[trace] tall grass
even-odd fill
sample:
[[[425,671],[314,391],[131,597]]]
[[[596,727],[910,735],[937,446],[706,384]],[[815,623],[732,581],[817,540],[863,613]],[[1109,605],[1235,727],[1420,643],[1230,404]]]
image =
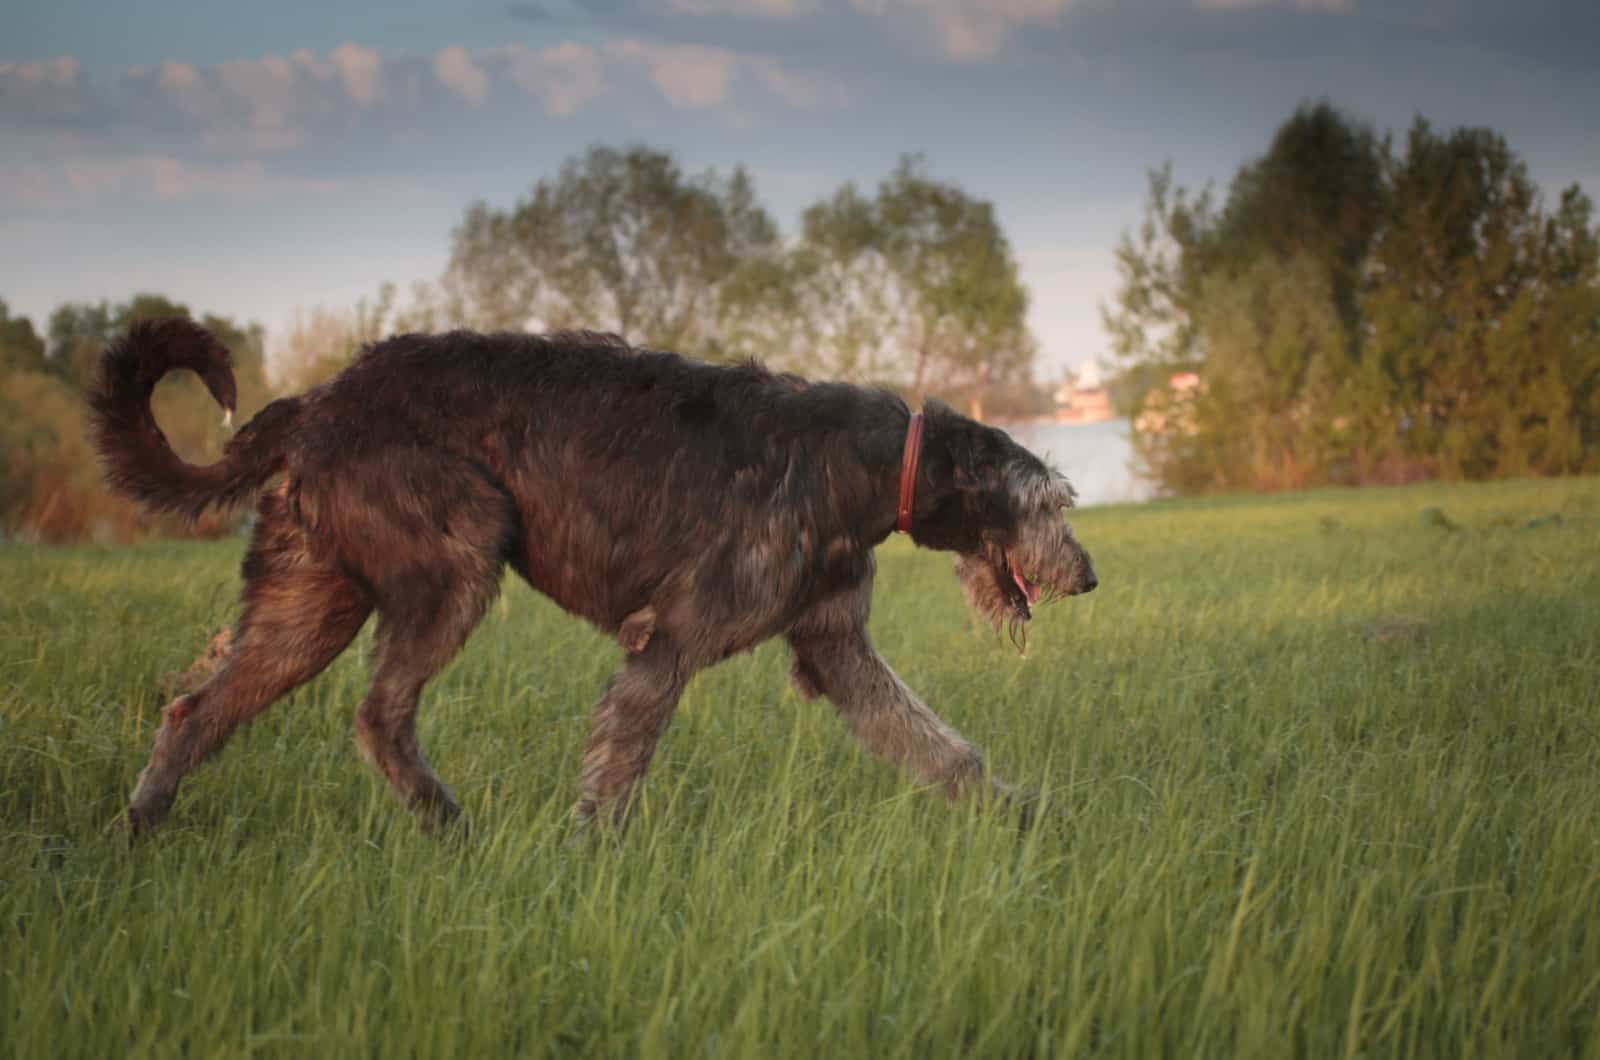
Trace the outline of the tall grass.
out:
[[[946,559],[893,542],[882,549],[873,631],[882,652],[943,716],[986,747],[997,772],[1046,790],[1050,819],[1024,836],[976,806],[951,807],[853,746],[828,705],[801,701],[786,685],[787,654],[771,644],[695,679],[655,760],[641,817],[620,839],[571,843],[566,825],[589,707],[619,656],[618,648],[513,582],[465,652],[427,691],[422,741],[476,826],[465,850],[429,840],[353,753],[351,719],[367,675],[359,649],[247,729],[187,782],[167,826],[130,853],[114,825],[158,723],[160,676],[183,668],[233,612],[238,543],[162,544],[123,551],[0,549],[0,1047],[13,1056],[229,1055],[1056,1056],[1600,1056],[1600,480],[1304,494],[1084,511],[1074,521],[1102,576],[1099,592],[1042,611],[1024,657],[966,615]]]

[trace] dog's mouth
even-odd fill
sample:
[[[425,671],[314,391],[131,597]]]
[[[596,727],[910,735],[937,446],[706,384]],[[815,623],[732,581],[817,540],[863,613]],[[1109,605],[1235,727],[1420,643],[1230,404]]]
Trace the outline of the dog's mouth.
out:
[[[1059,554],[1046,550],[1041,552],[1026,541],[1002,542],[990,539],[978,550],[957,555],[955,568],[968,604],[974,612],[998,628],[1008,627],[1014,639],[1018,639],[1031,620],[1035,608],[1046,602],[1091,591],[1096,585],[1087,557],[1069,540]]]
[[[1000,549],[1000,563],[996,566],[995,575],[1008,604],[1018,617],[1025,621],[1031,619],[1031,608],[1039,603],[1043,595],[1041,585],[1026,574],[1014,556]]]

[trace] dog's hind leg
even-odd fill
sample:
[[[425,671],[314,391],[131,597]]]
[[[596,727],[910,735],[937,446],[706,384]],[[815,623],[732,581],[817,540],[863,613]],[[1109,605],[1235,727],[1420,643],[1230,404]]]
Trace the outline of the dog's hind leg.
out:
[[[423,687],[458,652],[497,594],[513,517],[502,494],[470,468],[448,468],[443,461],[429,465],[420,454],[406,467],[414,490],[432,484],[428,502],[438,504],[443,525],[396,513],[392,520],[366,506],[367,541],[384,540],[384,548],[361,547],[350,557],[372,587],[379,616],[373,683],[356,716],[357,744],[407,806],[422,813],[426,825],[439,831],[458,820],[461,811],[451,791],[432,769],[418,745],[415,722]]]
[[[495,584],[463,586],[461,592],[416,609],[380,611],[373,683],[358,712],[356,722],[358,744],[364,756],[381,771],[397,795],[408,807],[421,812],[428,827],[441,830],[458,819],[461,810],[448,786],[436,774],[419,748],[415,726],[422,688],[460,648],[492,600]]]
[[[688,669],[668,637],[656,632],[637,653],[628,655],[622,668],[610,680],[603,695],[593,710],[590,732],[582,764],[582,796],[573,808],[573,818],[583,825],[602,813],[614,823],[623,823],[633,807],[638,787],[689,677]]]
[[[178,696],[165,710],[152,754],[130,798],[127,817],[133,838],[160,821],[169,811],[183,775],[220,747],[239,724],[253,718],[280,697],[320,673],[355,637],[372,608],[363,590],[332,562],[313,558],[303,530],[286,515],[274,497],[262,502],[262,517],[244,564],[244,606],[233,643],[219,669],[194,692]]]

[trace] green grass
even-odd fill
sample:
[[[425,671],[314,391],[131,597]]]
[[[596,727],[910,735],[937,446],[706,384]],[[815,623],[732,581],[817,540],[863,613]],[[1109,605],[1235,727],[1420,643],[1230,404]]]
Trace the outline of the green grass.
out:
[[[1055,818],[1023,837],[974,806],[951,807],[856,748],[827,703],[804,703],[786,686],[787,653],[772,644],[696,678],[656,759],[641,817],[615,842],[567,842],[586,715],[620,650],[515,582],[424,701],[421,739],[474,820],[470,847],[440,846],[421,832],[354,752],[351,718],[367,677],[360,649],[265,716],[187,782],[167,826],[132,853],[112,827],[155,733],[161,675],[182,668],[233,614],[238,542],[108,550],[0,548],[0,1049],[17,1056],[229,1055],[642,1056],[1600,1056],[1600,479],[1241,498],[1086,511],[1073,520],[1102,577],[1098,593],[1043,610],[1024,656],[968,618],[946,559],[894,542],[882,549],[873,630],[881,651],[941,714],[986,748],[998,773],[1045,789]]]

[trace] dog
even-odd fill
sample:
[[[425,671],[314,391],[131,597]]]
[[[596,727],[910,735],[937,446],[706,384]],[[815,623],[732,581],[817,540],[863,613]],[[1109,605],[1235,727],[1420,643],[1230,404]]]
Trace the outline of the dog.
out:
[[[152,753],[131,795],[126,816],[134,838],[168,815],[183,776],[224,743],[232,730],[323,670],[378,613],[372,685],[356,715],[357,743],[405,803],[438,829],[457,823],[460,807],[419,750],[414,725],[422,688],[460,648],[493,599],[507,565],[542,594],[620,640],[625,658],[594,708],[574,815],[579,822],[624,820],[683,687],[696,671],[780,635],[793,650],[792,683],[803,696],[830,698],[861,742],[954,798],[966,792],[1016,793],[988,774],[982,753],[919,700],[877,653],[866,633],[877,546],[898,529],[919,546],[951,553],[968,602],[978,615],[1017,634],[1042,600],[1093,591],[1097,576],[1062,515],[1075,501],[1069,481],[1003,433],[930,400],[919,414],[890,391],[802,379],[749,362],[726,367],[632,347],[615,336],[593,333],[400,335],[367,347],[340,375],[314,389],[270,403],[230,439],[218,463],[190,466],[173,452],[151,414],[150,392],[169,370],[194,371],[230,418],[237,400],[228,350],[199,324],[176,318],[137,323],[107,350],[90,396],[91,432],[110,485],[153,510],[194,516],[257,498],[258,517],[242,567],[243,605],[226,658],[210,677],[166,706]]]

